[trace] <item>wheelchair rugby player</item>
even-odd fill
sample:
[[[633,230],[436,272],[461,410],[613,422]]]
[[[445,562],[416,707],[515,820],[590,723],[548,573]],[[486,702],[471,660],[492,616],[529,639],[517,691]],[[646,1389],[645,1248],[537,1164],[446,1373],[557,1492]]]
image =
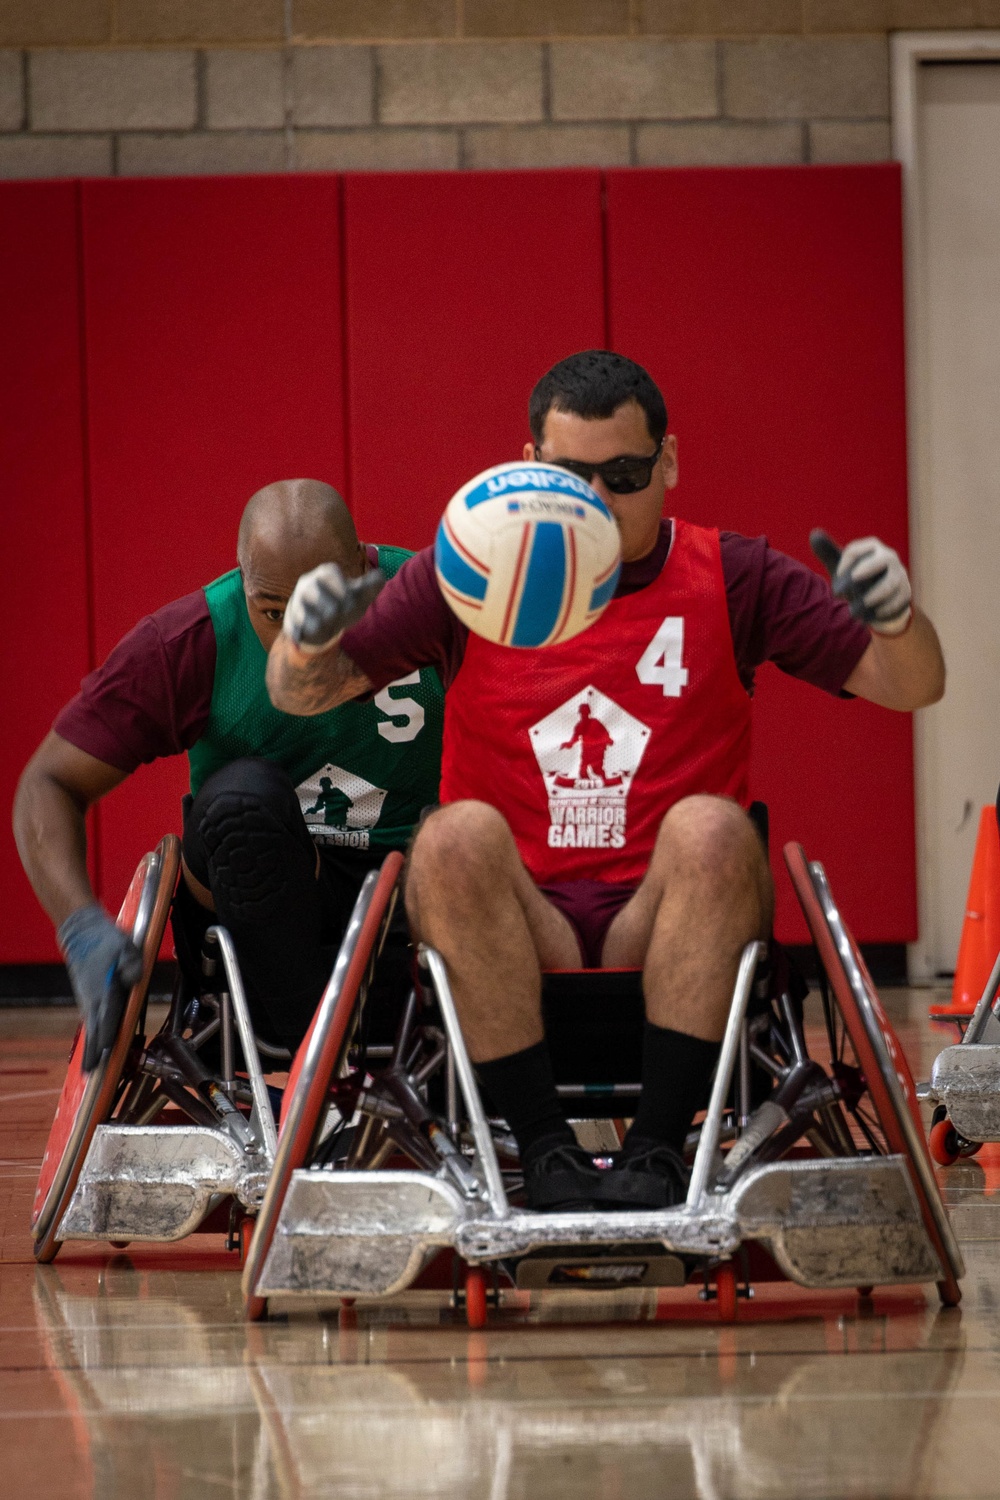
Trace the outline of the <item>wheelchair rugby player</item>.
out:
[[[422,821],[409,854],[404,895],[413,937],[441,954],[479,1083],[518,1141],[528,1207],[542,1212],[668,1208],[686,1197],[683,1141],[706,1099],[744,946],[770,934],[774,892],[765,849],[747,813],[750,714],[754,672],[765,661],[836,696],[853,694],[902,713],[936,702],[944,691],[944,665],[934,626],[912,603],[909,579],[896,552],[872,536],[840,550],[820,532],[812,542],[833,583],[758,539],[664,518],[664,497],[678,482],[678,456],[661,393],[643,368],[616,353],[589,350],[555,364],[532,391],[525,458],[557,465],[589,482],[618,523],[623,564],[613,599],[597,624],[560,646],[512,653],[469,632],[449,608],[436,582],[431,548],[409,559],[369,607],[337,565],[324,564],[299,578],[269,656],[266,679],[273,704],[286,715],[321,715],[413,672],[436,668],[446,691],[441,806]],[[582,967],[641,969],[645,1008],[640,1097],[634,1120],[611,1169],[599,1170],[575,1138],[561,1107],[542,1021],[542,973]],[[601,777],[607,707],[646,728],[649,741],[631,780],[624,837],[601,845],[554,836],[531,731],[564,709],[585,775]],[[666,621],[682,621],[683,671],[669,675],[664,653],[650,650]]]

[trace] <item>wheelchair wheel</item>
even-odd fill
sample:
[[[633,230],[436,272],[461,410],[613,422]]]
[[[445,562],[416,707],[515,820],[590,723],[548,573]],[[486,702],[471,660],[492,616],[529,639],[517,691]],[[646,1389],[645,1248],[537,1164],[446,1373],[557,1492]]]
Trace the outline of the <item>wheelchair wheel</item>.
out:
[[[278,1145],[274,1163],[246,1257],[242,1284],[246,1316],[255,1321],[266,1313],[266,1300],[256,1295],[256,1285],[268,1254],[293,1173],[307,1163],[322,1126],[331,1083],[341,1069],[351,1037],[351,1022],[360,990],[374,965],[393,912],[403,855],[393,850],[378,871],[370,871],[361,888],[330,979],[308,1031],[293,1061],[284,1095]]]
[[[84,1031],[79,1026],[71,1050],[68,1068],[45,1150],[34,1201],[31,1221],[35,1259],[42,1264],[51,1261],[59,1251],[58,1226],[74,1192],[96,1129],[111,1117],[135,1034],[142,1017],[152,970],[160,947],[180,868],[180,840],[169,834],[139,864],[117,918],[118,925],[129,932],[143,956],[142,974],[129,995],[115,1043],[90,1075],[83,1072]]]
[[[824,1012],[831,1053],[831,1069],[840,1086],[856,1153],[897,1154],[905,1159],[926,1230],[944,1273],[937,1286],[943,1304],[956,1306],[961,1298],[958,1279],[964,1272],[962,1258],[938,1190],[927,1148],[910,1068],[858,949],[834,901],[821,863],[808,861],[801,846],[791,842],[784,847],[785,862],[833,994],[824,996]]]

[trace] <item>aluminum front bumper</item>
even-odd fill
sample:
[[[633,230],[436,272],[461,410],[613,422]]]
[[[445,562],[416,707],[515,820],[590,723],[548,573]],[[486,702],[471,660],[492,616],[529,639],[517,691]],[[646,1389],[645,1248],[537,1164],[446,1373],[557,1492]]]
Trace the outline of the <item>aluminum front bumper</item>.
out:
[[[928,1097],[944,1106],[955,1129],[968,1140],[977,1142],[1000,1141],[1000,1045],[963,1042],[944,1049],[933,1064]]]
[[[727,1194],[710,1194],[698,1211],[683,1207],[661,1212],[545,1215],[514,1210],[503,1218],[490,1216],[438,1178],[411,1171],[344,1172],[299,1170],[293,1175],[272,1245],[256,1288],[257,1295],[327,1295],[387,1297],[406,1289],[437,1250],[449,1246],[470,1262],[507,1259],[566,1246],[627,1247],[655,1242],[680,1255],[712,1259],[730,1256],[746,1239],[764,1243],[785,1275],[802,1285],[819,1288],[938,1280],[943,1272],[925,1229],[903,1157],[786,1161],[751,1169]]]
[[[193,1232],[220,1199],[230,1194],[248,1208],[258,1208],[267,1182],[267,1164],[263,1156],[247,1154],[223,1131],[199,1126],[127,1126],[109,1124],[98,1126],[77,1186],[57,1232],[61,1240],[88,1239],[178,1241]]]

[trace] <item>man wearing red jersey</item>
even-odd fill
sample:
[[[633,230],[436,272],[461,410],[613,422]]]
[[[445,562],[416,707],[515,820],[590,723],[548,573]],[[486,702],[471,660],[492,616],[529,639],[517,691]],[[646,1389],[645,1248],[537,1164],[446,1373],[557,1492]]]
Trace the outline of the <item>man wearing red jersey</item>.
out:
[[[529,1205],[541,1209],[664,1207],[681,1200],[687,1187],[680,1149],[693,1117],[705,1100],[741,952],[747,941],[769,934],[774,895],[765,850],[747,815],[750,699],[754,669],[766,660],[834,694],[845,692],[903,712],[937,701],[944,690],[944,665],[933,625],[911,605],[909,581],[897,554],[873,537],[851,543],[834,562],[834,592],[812,570],[756,540],[663,518],[664,492],[677,484],[677,454],[661,393],[641,366],[607,351],[589,351],[556,364],[532,392],[525,457],[559,465],[592,483],[620,526],[623,566],[615,595],[601,619],[571,642],[517,655],[526,670],[509,671],[510,651],[468,633],[449,610],[436,586],[430,549],[408,561],[359,623],[337,636],[346,586],[328,566],[300,579],[269,661],[268,682],[274,704],[288,713],[317,713],[427,662],[437,666],[447,689],[441,807],[423,822],[410,854],[405,901],[415,936],[439,950],[446,961],[467,1042],[481,1082],[519,1140]],[[614,1171],[600,1173],[576,1143],[559,1104],[541,1018],[541,970],[581,964],[642,969],[646,1012],[640,1105]]]

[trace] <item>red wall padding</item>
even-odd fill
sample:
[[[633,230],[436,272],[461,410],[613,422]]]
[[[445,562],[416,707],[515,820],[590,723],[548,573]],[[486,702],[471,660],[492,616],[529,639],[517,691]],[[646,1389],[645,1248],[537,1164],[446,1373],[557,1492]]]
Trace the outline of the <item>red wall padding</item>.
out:
[[[808,532],[819,524],[841,541],[875,532],[907,556],[907,522],[899,168],[883,167],[609,172],[607,177],[611,346],[645,364],[664,391],[679,446],[681,483],[668,502],[690,520],[768,537],[775,546],[812,563]],[[753,792],[770,803],[775,869],[780,866],[778,934],[790,942],[807,940],[781,865],[780,846],[792,836],[824,864],[859,941],[903,941],[916,937],[914,821],[911,720],[864,703],[838,702],[767,667],[760,674],[755,714]]]
[[[594,170],[565,172],[362,175],[344,179],[352,501],[360,530],[367,538],[416,547],[428,544],[448,497],[472,475],[493,464],[519,458],[527,435],[527,399],[532,386],[549,365],[573,350],[604,344],[600,174]]]
[[[0,635],[0,700],[3,706],[0,739],[0,890],[0,963],[50,962],[58,958],[50,924],[37,903],[20,866],[11,831],[9,811],[18,776],[58,710],[88,668],[87,576],[78,274],[77,184],[6,183],[0,186],[0,412],[5,622]]]
[[[84,185],[85,274],[94,557],[94,623],[98,660],[142,614],[199,586],[235,564],[236,529],[243,506],[254,490],[278,478],[313,477],[344,485],[344,444],[338,179],[277,177],[248,179],[95,182]],[[142,769],[103,805],[103,896],[113,905],[142,852],[167,829],[179,829],[179,799],[186,786],[186,760],[176,759]]]
[[[875,531],[906,553],[899,180],[894,167],[632,171],[595,171],[127,181],[0,188],[6,451],[16,629],[3,637],[7,722],[0,767],[7,788],[89,663],[78,281],[83,268],[93,561],[90,626],[98,660],[144,612],[203,583],[233,563],[237,518],[251,491],[276,478],[309,475],[346,487],[364,537],[417,546],[427,542],[448,494],[480,468],[521,454],[530,386],[554,359],[604,341],[644,362],[664,387],[681,450],[681,484],[670,500],[690,519],[768,535],[776,545],[808,560],[807,531],[820,523],[842,539]],[[830,699],[767,668],[759,676],[753,790],[771,803],[774,847],[794,835],[825,863],[859,938],[895,942],[916,935],[910,719]],[[141,852],[178,820],[186,766],[179,760],[144,769],[102,807],[102,896],[113,909]],[[49,930],[17,868],[9,835],[0,832],[0,864],[14,899],[5,907],[0,961],[53,957]],[[795,941],[805,936],[783,889],[779,933]],[[82,245],[73,215],[82,192]]]

